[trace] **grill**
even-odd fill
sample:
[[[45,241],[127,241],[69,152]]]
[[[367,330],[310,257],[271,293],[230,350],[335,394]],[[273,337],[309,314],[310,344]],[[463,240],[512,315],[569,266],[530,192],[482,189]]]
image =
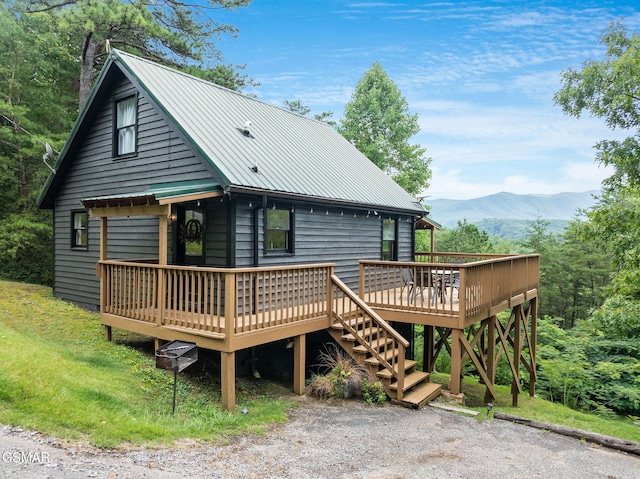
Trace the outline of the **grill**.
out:
[[[175,413],[176,399],[176,395],[177,373],[182,371],[198,360],[198,355],[197,346],[195,343],[180,341],[176,340],[168,343],[157,349],[155,353],[156,363],[156,368],[161,369],[169,370],[174,372],[173,394],[172,413]]]

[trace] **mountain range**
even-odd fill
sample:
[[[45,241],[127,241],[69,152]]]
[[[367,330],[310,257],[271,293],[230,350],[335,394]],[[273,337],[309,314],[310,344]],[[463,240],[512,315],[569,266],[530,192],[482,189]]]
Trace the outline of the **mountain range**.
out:
[[[442,199],[424,200],[425,207],[430,211],[429,216],[446,228],[456,228],[459,221],[465,220],[492,235],[507,237],[522,236],[518,234],[510,234],[502,230],[510,230],[509,225],[521,225],[515,230],[521,230],[523,225],[527,225],[538,218],[551,222],[551,231],[562,231],[566,225],[578,215],[580,209],[587,209],[594,205],[596,201],[594,197],[599,191],[588,191],[579,193],[563,193],[548,195],[539,195],[535,194],[521,195],[504,192],[473,199],[462,200]]]

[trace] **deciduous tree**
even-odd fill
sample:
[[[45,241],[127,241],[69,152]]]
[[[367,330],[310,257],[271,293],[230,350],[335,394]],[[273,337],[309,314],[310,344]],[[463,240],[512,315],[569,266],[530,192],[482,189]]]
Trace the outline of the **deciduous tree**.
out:
[[[425,156],[426,150],[419,145],[408,142],[419,130],[417,115],[410,113],[407,101],[393,81],[389,78],[379,63],[374,63],[359,81],[349,103],[345,106],[345,114],[338,128],[340,133],[381,169],[387,173],[409,193],[416,194],[422,191],[428,186],[431,173],[429,167],[431,159]]]
[[[614,22],[603,34],[600,40],[606,51],[604,58],[597,60],[590,59],[585,61],[581,70],[568,69],[562,75],[562,87],[555,95],[555,102],[561,106],[566,114],[577,117],[587,113],[603,119],[610,128],[628,132],[628,136],[621,140],[602,140],[596,144],[596,162],[613,167],[614,172],[604,183],[598,204],[589,212],[591,237],[600,240],[602,247],[610,249],[614,256],[615,262],[622,272],[617,279],[618,292],[630,297],[640,299],[640,231],[640,37],[637,33],[629,34],[622,23]]]

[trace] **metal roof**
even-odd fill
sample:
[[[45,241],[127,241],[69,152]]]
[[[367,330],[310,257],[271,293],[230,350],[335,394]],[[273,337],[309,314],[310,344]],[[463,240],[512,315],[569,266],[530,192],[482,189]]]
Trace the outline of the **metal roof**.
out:
[[[221,188],[219,184],[208,179],[203,180],[196,180],[165,183],[151,185],[147,190],[143,191],[120,195],[112,195],[88,198],[82,200],[83,205],[88,208],[152,205],[171,203],[175,199],[179,201],[183,197],[196,198],[203,198],[217,195],[221,192]]]
[[[226,187],[297,195],[325,200],[382,207],[424,213],[423,209],[412,196],[406,192],[329,125],[288,111],[192,76],[121,51],[112,50],[111,61],[122,68],[156,103],[193,144],[219,175]],[[247,122],[251,122],[247,132],[243,131]]]

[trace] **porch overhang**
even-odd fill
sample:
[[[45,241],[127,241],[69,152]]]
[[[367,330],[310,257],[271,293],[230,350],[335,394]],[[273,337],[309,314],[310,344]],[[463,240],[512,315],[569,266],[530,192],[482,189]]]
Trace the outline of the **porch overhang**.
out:
[[[427,216],[423,216],[416,219],[416,230],[423,230],[427,229],[432,230],[439,230],[443,227],[438,223],[434,221],[434,220]]]
[[[168,210],[168,205],[220,196],[224,193],[219,183],[207,179],[203,180],[184,181],[156,184],[150,186],[147,190],[120,195],[113,195],[82,199],[83,206],[89,210],[90,216],[98,217],[149,215],[159,215],[166,214]]]

